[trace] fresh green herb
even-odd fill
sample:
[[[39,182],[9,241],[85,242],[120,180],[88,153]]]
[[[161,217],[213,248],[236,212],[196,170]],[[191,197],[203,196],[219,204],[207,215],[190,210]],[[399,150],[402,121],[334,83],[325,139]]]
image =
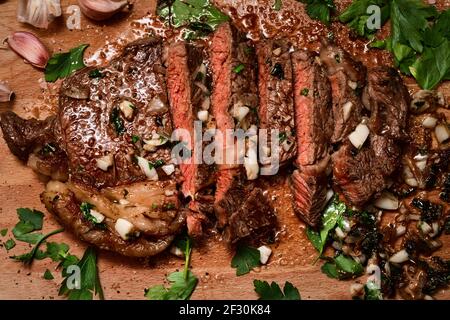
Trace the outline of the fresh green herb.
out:
[[[112,123],[117,134],[121,135],[122,134],[125,132],[125,128],[124,123],[121,117],[120,116],[120,112],[119,108],[116,107],[112,109],[111,113],[110,122]]]
[[[48,82],[53,82],[60,78],[65,78],[73,72],[77,70],[81,69],[85,67],[83,60],[83,54],[85,50],[88,46],[86,43],[72,49],[68,52],[54,54],[49,60],[46,67],[45,72],[45,80]]]
[[[284,142],[287,138],[287,134],[286,132],[282,132],[278,134],[279,141],[280,143]]]
[[[282,0],[275,0],[275,1],[272,7],[275,11],[279,11],[281,9],[282,5]]]
[[[235,254],[231,262],[231,266],[236,269],[236,275],[239,276],[249,273],[253,268],[260,266],[260,251],[255,248],[241,244],[237,246]]]
[[[159,159],[154,162],[152,164],[154,168],[158,168],[164,165],[165,164],[164,160]]]
[[[44,277],[45,280],[53,280],[54,278],[53,274],[51,273],[49,269],[46,269],[46,270],[43,277]]]
[[[37,254],[41,254],[43,253],[39,250],[38,250],[41,244],[48,238],[55,234],[60,233],[64,231],[64,229],[60,229],[53,231],[45,235],[41,235],[32,250],[28,253],[17,256],[10,257],[16,260],[21,261],[25,264],[31,264]]]
[[[153,204],[151,206],[152,210],[156,210],[158,207],[159,206],[155,203],[151,203]]]
[[[103,226],[105,225],[101,222],[98,222],[97,218],[94,217],[91,213],[91,209],[95,208],[93,207],[95,206],[87,202],[82,202],[80,206],[80,209],[83,214],[83,217],[88,221],[92,223],[93,225],[98,226]]]
[[[8,229],[6,228],[1,230],[0,229],[0,234],[2,237],[6,236],[6,235],[8,231]]]
[[[369,281],[365,284],[364,289],[365,293],[364,298],[364,300],[383,300],[383,296],[380,288],[372,281]]]
[[[221,12],[207,0],[176,0],[172,2],[166,2],[158,8],[158,15],[175,28],[184,27],[186,28],[185,33],[183,35],[185,39],[190,40],[205,36],[214,31],[218,25],[229,20],[229,17]]]
[[[167,203],[169,204],[165,204],[167,205],[165,206],[167,210],[171,210],[175,208],[176,207],[174,203]]]
[[[140,137],[136,135],[132,135],[132,140],[133,144],[137,143],[140,139]]]
[[[247,55],[252,54],[256,51],[255,50],[253,47],[247,45],[244,47],[244,51]]]
[[[43,155],[47,155],[52,154],[57,150],[56,146],[52,143],[46,143],[43,147],[41,151]]]
[[[259,300],[301,300],[301,298],[298,289],[289,282],[285,282],[283,292],[277,283],[273,282],[269,285],[266,281],[255,280],[253,281],[255,291],[259,296]]]
[[[236,66],[233,70],[234,73],[238,74],[244,70],[245,69],[245,65],[244,64],[240,64]]]
[[[306,11],[308,15],[312,18],[320,21],[326,25],[330,25],[331,15],[335,10],[335,5],[333,0],[299,0],[306,5]]]
[[[94,69],[89,72],[89,77],[92,78],[99,78],[103,77],[103,75],[98,69]]]
[[[361,264],[350,257],[345,256],[344,254],[341,254],[336,257],[330,261],[326,262],[321,268],[322,272],[326,274],[329,278],[335,278],[341,280],[359,276],[365,271]]]
[[[162,285],[153,286],[145,291],[145,295],[148,299],[153,300],[188,300],[192,294],[198,282],[198,278],[189,270],[191,251],[192,251],[190,238],[186,236],[183,243],[184,246],[185,260],[184,270],[171,273],[167,278],[171,285],[168,289]]]
[[[42,229],[44,213],[33,209],[25,208],[18,208],[17,213],[19,217],[19,221],[12,230],[13,235],[17,240],[33,244],[37,243],[40,238],[43,234],[31,233],[34,231]]]
[[[6,250],[8,251],[15,247],[16,245],[15,241],[12,239],[8,239],[4,244]]]
[[[75,259],[71,261],[67,261],[64,267],[63,272],[64,281],[62,283],[58,294],[67,296],[69,300],[93,300],[93,296],[96,295],[103,300],[104,296],[98,273],[97,262],[97,255],[95,249],[89,246],[86,250],[81,260],[76,265],[79,267],[80,273],[79,283],[75,281],[76,287],[74,288],[69,288],[68,283],[69,279],[72,275],[67,270],[69,263],[73,263]]]
[[[348,24],[349,27],[356,31],[357,34],[368,38],[372,37],[379,30],[374,28],[369,28],[367,24],[369,18],[371,14],[368,13],[368,7],[373,5],[378,6],[381,10],[381,16],[380,25],[382,25],[387,21],[389,17],[390,5],[390,0],[356,0],[340,14],[339,19],[342,22]]]
[[[303,88],[300,93],[301,95],[306,97],[306,95],[307,97],[309,93],[309,89],[307,88]]]
[[[282,65],[279,63],[275,63],[275,65],[271,68],[270,73],[273,76],[281,80],[284,79],[284,71]]]
[[[346,206],[342,201],[341,203],[336,195],[331,202],[327,206],[323,214],[322,219],[322,226],[319,232],[313,230],[309,228],[307,230],[307,234],[308,238],[321,256],[327,241],[329,232],[335,228],[338,222],[346,211]]]

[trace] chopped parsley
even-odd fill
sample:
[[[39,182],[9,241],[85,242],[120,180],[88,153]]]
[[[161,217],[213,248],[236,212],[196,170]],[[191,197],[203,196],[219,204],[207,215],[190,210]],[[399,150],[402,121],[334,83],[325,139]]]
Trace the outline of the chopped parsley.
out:
[[[328,277],[337,279],[341,280],[356,277],[361,275],[365,271],[362,265],[351,257],[341,254],[334,258],[327,258],[330,260],[324,264],[321,269],[323,273],[325,273]]]
[[[309,89],[307,88],[303,88],[300,93],[301,95],[306,97],[306,95],[307,97],[309,93]]]
[[[0,234],[2,237],[6,236],[6,235],[8,231],[8,229],[6,228],[1,230],[0,229]]]
[[[279,11],[281,9],[282,5],[282,0],[275,0],[275,1],[272,7],[275,11]]]
[[[12,239],[8,239],[4,244],[6,250],[8,251],[15,247],[16,245],[15,241]]]
[[[46,67],[45,72],[45,80],[48,82],[53,82],[61,78],[65,78],[66,77],[75,71],[84,68],[85,66],[83,59],[83,54],[85,50],[88,46],[86,43],[72,49],[68,52],[54,54],[49,60]]]
[[[89,77],[92,78],[99,78],[103,77],[103,75],[98,69],[94,69],[89,72]]]
[[[286,282],[282,291],[277,283],[273,282],[269,285],[268,281],[254,280],[253,282],[255,291],[258,295],[260,300],[301,300],[300,294],[298,289],[289,282]]]
[[[53,274],[51,273],[49,269],[46,269],[45,274],[44,272],[43,278],[46,280],[53,280],[54,278]]]
[[[236,269],[236,275],[239,276],[249,273],[253,268],[260,266],[260,252],[255,248],[245,245],[241,244],[236,247],[236,252],[231,262],[231,266]]]
[[[94,205],[91,204],[87,202],[82,202],[80,206],[80,209],[83,214],[83,216],[86,220],[90,222],[94,225],[99,226],[104,224],[102,223],[97,221],[97,220],[91,213],[91,209],[94,209]]]
[[[132,135],[132,141],[135,145],[140,139],[140,137],[136,135]]]
[[[284,142],[287,138],[287,134],[286,132],[282,132],[278,134],[279,141],[280,143]]]
[[[16,210],[19,217],[19,221],[12,230],[12,232],[16,240],[17,240],[33,244],[37,243],[42,236],[42,234],[32,232],[42,229],[43,221],[44,214],[37,210],[26,208],[19,208]]]
[[[125,132],[125,128],[123,120],[120,116],[120,112],[119,108],[116,107],[112,109],[111,113],[110,122],[112,123],[117,134],[121,135]]]
[[[236,66],[233,70],[234,73],[238,74],[242,72],[245,68],[245,65],[244,64],[240,64]]]
[[[273,76],[281,80],[284,79],[284,71],[282,65],[279,63],[275,63],[275,65],[271,68],[270,73]]]
[[[159,159],[154,162],[152,164],[153,167],[156,168],[163,166],[166,163],[163,160]]]

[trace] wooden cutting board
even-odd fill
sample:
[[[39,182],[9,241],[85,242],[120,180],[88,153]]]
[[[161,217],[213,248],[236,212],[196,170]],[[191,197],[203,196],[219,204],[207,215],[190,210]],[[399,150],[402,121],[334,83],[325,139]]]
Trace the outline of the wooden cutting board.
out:
[[[192,272],[201,279],[192,299],[257,299],[253,289],[253,278],[282,283],[289,281],[299,288],[303,299],[350,299],[349,287],[352,281],[337,281],[326,277],[320,270],[320,263],[312,265],[317,254],[304,235],[304,224],[297,220],[290,205],[290,198],[285,177],[279,176],[272,183],[275,187],[269,188],[269,196],[274,202],[281,226],[280,241],[272,246],[273,254],[268,265],[245,276],[235,277],[235,270],[230,267],[232,255],[219,240],[210,240],[194,250],[192,260]],[[95,23],[82,18],[82,31],[69,31],[65,26],[67,7],[77,2],[62,0],[63,17],[52,23],[48,30],[39,30],[16,22],[17,1],[1,1],[0,6],[0,38],[6,38],[12,31],[27,30],[36,33],[53,52],[64,51],[83,43],[90,43],[87,55],[127,30],[131,21],[155,10],[155,0],[137,1],[131,14],[119,14],[116,19],[103,23]],[[145,261],[124,258],[107,252],[99,252],[99,268],[106,299],[144,299],[144,288],[163,283],[165,276],[183,265],[183,261],[170,255],[165,255]],[[56,264],[47,260],[37,261],[29,268],[9,258],[10,255],[23,253],[29,250],[29,245],[18,242],[16,247],[9,252],[0,247],[0,299],[60,299],[57,294],[61,281],[60,272],[55,270]],[[0,152],[2,156],[0,166],[0,229],[8,228],[8,235],[0,240],[5,241],[12,237],[11,230],[17,222],[16,208],[23,207],[34,208],[46,212],[39,200],[44,184],[35,173],[20,162],[10,152],[0,137]],[[43,77],[42,72],[26,64],[10,50],[0,50],[0,80],[5,80],[16,93],[16,97],[12,103],[0,103],[0,111],[12,110],[22,116],[44,118],[51,110],[51,99],[45,98],[40,84]],[[70,244],[71,252],[81,257],[86,245],[67,232],[53,236],[50,240]],[[57,229],[59,225],[51,215],[46,213],[44,224],[44,232]],[[446,258],[450,257],[450,238],[443,236],[444,248],[440,254]],[[55,280],[43,280],[43,274],[47,268],[53,272]],[[441,292],[437,297],[450,298],[450,292]],[[445,92],[450,97],[450,91],[447,84]],[[54,92],[53,88],[46,88],[45,92]]]

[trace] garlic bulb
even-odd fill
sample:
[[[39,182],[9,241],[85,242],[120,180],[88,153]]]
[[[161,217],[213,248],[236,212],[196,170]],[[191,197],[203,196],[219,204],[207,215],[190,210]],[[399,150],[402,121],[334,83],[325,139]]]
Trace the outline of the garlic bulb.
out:
[[[118,12],[123,10],[129,4],[128,0],[117,1],[109,0],[78,0],[78,3],[83,14],[89,18],[93,20],[99,21],[104,20],[109,18]]]
[[[19,22],[26,23],[30,24],[38,28],[42,28],[47,29],[49,24],[57,17],[61,16],[61,9],[60,0],[19,0],[17,15],[17,19]]]
[[[0,82],[0,102],[6,102],[10,101],[14,93],[11,90],[8,85],[2,82]]]
[[[50,59],[50,54],[47,49],[41,41],[33,34],[29,32],[15,32],[6,39],[6,41],[9,47],[28,62],[34,66],[38,68],[45,68],[49,59]]]

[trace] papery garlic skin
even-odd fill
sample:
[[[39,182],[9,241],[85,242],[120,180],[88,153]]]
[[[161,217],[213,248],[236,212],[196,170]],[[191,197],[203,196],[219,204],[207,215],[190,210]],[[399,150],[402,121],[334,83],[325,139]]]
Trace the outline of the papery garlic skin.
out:
[[[13,92],[7,84],[0,81],[0,102],[7,102],[11,101],[11,99],[14,93]]]
[[[77,5],[71,5],[66,9],[66,13],[70,15],[69,16],[66,21],[66,25],[69,30],[81,30],[81,10],[79,6]]]
[[[126,6],[130,5],[128,0],[117,1],[107,0],[78,0],[78,4],[81,10],[84,15],[93,20],[99,21],[104,20],[109,18],[118,12],[123,10]]]
[[[19,0],[17,16],[17,21],[30,24],[38,28],[42,28],[47,29],[49,24],[57,17],[61,16],[61,9],[60,0]]]
[[[15,32],[9,36],[6,40],[7,43],[10,48],[29,63],[38,68],[45,68],[49,59],[50,59],[50,54],[44,44],[33,34],[29,32]]]

